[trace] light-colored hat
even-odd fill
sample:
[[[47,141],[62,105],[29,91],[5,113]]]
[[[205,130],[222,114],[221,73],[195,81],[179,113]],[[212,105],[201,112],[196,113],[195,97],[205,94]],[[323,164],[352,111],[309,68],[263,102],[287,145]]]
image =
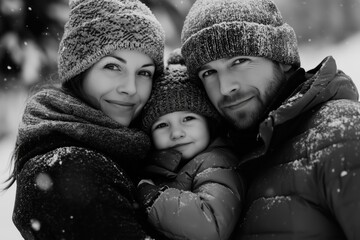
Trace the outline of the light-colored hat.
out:
[[[103,57],[110,54],[116,50],[121,49],[137,50],[151,57],[154,61],[156,65],[156,71],[160,73],[163,69],[163,60],[165,40],[165,34],[162,27],[149,8],[138,0],[70,0],[70,12],[69,19],[65,25],[64,33],[59,48],[58,71],[61,83],[63,83],[89,68]]]

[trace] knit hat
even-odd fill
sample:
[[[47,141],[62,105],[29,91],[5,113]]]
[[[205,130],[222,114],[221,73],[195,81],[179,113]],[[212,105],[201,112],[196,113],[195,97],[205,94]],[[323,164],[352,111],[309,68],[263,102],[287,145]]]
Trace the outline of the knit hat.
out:
[[[264,57],[278,62],[299,67],[300,63],[296,36],[293,28],[283,21],[281,14],[275,4],[270,0],[197,0],[190,10],[185,20],[181,36],[182,48],[182,55],[183,55],[190,74],[196,75],[199,68],[206,63],[223,58],[229,58],[241,55],[248,56]]]
[[[65,25],[64,32],[59,48],[58,71],[61,83],[63,83],[89,68],[103,57],[110,54],[116,50],[120,49],[137,50],[151,57],[155,62],[157,74],[163,70],[163,59],[165,40],[164,30],[149,8],[138,0],[70,0],[70,12],[69,19]]]
[[[152,126],[158,118],[166,114],[178,111],[189,111],[215,120],[216,121],[220,122],[220,116],[209,100],[204,89],[198,84],[190,79],[187,72],[186,66],[178,63],[184,62],[180,54],[180,49],[176,49],[170,55],[168,61],[168,65],[162,75],[154,82],[151,96],[146,105],[144,106],[142,114],[142,126],[144,131],[149,132]]]

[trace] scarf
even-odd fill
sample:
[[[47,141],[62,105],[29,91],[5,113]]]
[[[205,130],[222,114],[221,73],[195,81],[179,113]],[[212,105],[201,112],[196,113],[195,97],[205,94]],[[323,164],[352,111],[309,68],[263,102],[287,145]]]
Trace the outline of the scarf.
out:
[[[47,89],[41,91],[30,97],[25,108],[22,120],[20,124],[16,143],[14,156],[15,164],[15,176],[20,172],[22,167],[27,160],[37,155],[45,153],[59,147],[70,146],[79,146],[91,149],[113,158],[114,162],[125,169],[131,167],[132,169],[138,165],[140,161],[144,159],[150,147],[150,139],[145,133],[139,130],[126,127],[121,125],[107,116],[101,111],[93,108],[82,101],[58,89]]]

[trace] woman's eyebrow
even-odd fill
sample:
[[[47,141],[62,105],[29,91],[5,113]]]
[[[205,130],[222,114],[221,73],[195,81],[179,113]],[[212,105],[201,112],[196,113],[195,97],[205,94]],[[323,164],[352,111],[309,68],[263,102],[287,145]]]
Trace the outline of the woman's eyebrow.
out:
[[[122,62],[126,64],[128,62],[126,60],[118,56],[114,55],[109,55],[109,56],[114,58],[121,62]]]
[[[123,58],[115,55],[109,55],[109,57],[112,57],[125,64],[127,63],[126,59]],[[142,67],[156,66],[155,65],[155,64],[151,62],[152,63],[148,63],[141,66]]]
[[[155,65],[154,63],[147,63],[149,64],[144,64],[142,67],[156,66]]]

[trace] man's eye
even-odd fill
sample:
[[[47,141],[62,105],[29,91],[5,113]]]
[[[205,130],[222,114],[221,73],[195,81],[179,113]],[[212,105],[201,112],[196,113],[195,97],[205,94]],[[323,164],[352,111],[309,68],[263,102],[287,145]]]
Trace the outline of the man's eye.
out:
[[[244,58],[241,58],[234,60],[233,65],[236,65],[241,64],[248,61],[249,59]]]
[[[168,125],[165,123],[158,123],[160,124],[156,124],[153,129],[154,130],[164,128]]]
[[[183,121],[186,122],[196,119],[195,118],[194,116],[187,116],[185,117],[184,117]]]

